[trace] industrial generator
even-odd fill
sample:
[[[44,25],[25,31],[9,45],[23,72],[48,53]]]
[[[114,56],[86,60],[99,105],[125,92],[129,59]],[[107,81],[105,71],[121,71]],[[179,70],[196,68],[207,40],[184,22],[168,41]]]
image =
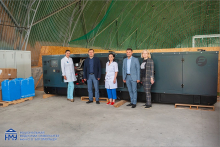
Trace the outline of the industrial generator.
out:
[[[152,53],[151,56],[154,62],[154,69],[155,83],[151,86],[152,102],[157,103],[173,103],[194,104],[213,105],[217,100],[217,91],[218,69],[218,56],[219,52],[215,51],[200,51],[196,52],[176,52],[156,53]],[[42,57],[44,92],[46,93],[62,95],[67,95],[67,83],[65,83],[62,76],[61,65],[61,59],[66,55],[50,55]],[[88,95],[87,87],[87,83],[83,79],[83,70],[84,60],[88,58],[88,54],[72,54],[70,57],[72,58],[74,63],[75,69],[75,73],[77,80],[75,83],[74,96],[84,96]],[[126,58],[126,54],[119,53],[115,53],[115,60],[118,64],[119,72],[118,71],[117,82],[118,82],[117,95],[118,99],[125,100],[130,100],[130,99],[127,87],[122,78],[122,69],[123,59]],[[105,80],[105,67],[108,60],[108,53],[96,53],[95,56],[99,58],[101,62],[102,72],[101,78],[99,82],[100,97],[107,97],[107,93],[105,87],[104,78]],[[138,85],[138,102],[146,102],[143,86],[140,82]],[[141,57],[141,53],[134,53],[133,56],[139,59],[140,65],[143,60]]]

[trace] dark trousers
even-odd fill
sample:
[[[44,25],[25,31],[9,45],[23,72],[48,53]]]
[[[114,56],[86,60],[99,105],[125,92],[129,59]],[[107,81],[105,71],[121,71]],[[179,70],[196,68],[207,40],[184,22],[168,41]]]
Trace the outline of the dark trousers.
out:
[[[146,78],[142,78],[142,81],[145,93],[146,93],[146,105],[151,105],[151,84],[149,80],[146,80]]]
[[[87,81],[88,88],[89,98],[90,101],[93,101],[93,83],[95,88],[95,93],[96,101],[99,101],[99,81],[96,79],[94,73],[92,76],[90,73],[89,78]]]

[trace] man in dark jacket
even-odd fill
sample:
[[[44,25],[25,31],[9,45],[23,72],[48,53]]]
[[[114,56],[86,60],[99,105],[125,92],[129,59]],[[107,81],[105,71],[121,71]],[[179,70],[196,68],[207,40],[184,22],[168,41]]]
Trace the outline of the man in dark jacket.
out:
[[[89,97],[89,101],[87,102],[88,104],[93,102],[93,89],[92,83],[94,84],[95,90],[96,104],[100,104],[99,99],[99,81],[101,77],[101,64],[99,58],[95,57],[94,56],[94,51],[93,49],[89,49],[88,54],[89,54],[89,58],[87,58],[84,62],[84,70],[83,68],[84,74],[84,81],[87,81]]]

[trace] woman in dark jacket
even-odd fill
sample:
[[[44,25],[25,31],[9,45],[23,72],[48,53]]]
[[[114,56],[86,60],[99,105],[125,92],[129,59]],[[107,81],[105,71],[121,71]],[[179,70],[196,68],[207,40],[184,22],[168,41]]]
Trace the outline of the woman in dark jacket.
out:
[[[144,50],[141,55],[141,58],[143,58],[143,62],[141,64],[141,81],[143,85],[144,89],[146,93],[146,104],[144,105],[146,109],[152,107],[151,100],[151,85],[154,84],[154,63],[152,59],[151,58],[150,52],[148,50]]]

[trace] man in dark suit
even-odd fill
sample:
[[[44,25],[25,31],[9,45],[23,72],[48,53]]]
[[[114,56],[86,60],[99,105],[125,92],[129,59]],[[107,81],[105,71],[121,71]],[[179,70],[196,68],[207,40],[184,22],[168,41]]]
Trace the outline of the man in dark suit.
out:
[[[99,99],[99,81],[101,77],[101,63],[99,59],[100,58],[94,57],[94,51],[93,49],[89,49],[88,54],[89,54],[89,58],[87,58],[84,62],[84,66],[83,70],[84,72],[83,77],[84,75],[84,81],[87,81],[89,97],[89,101],[85,103],[87,103],[88,104],[93,102],[93,94],[92,83],[94,84],[95,90],[96,104],[100,104]]]

